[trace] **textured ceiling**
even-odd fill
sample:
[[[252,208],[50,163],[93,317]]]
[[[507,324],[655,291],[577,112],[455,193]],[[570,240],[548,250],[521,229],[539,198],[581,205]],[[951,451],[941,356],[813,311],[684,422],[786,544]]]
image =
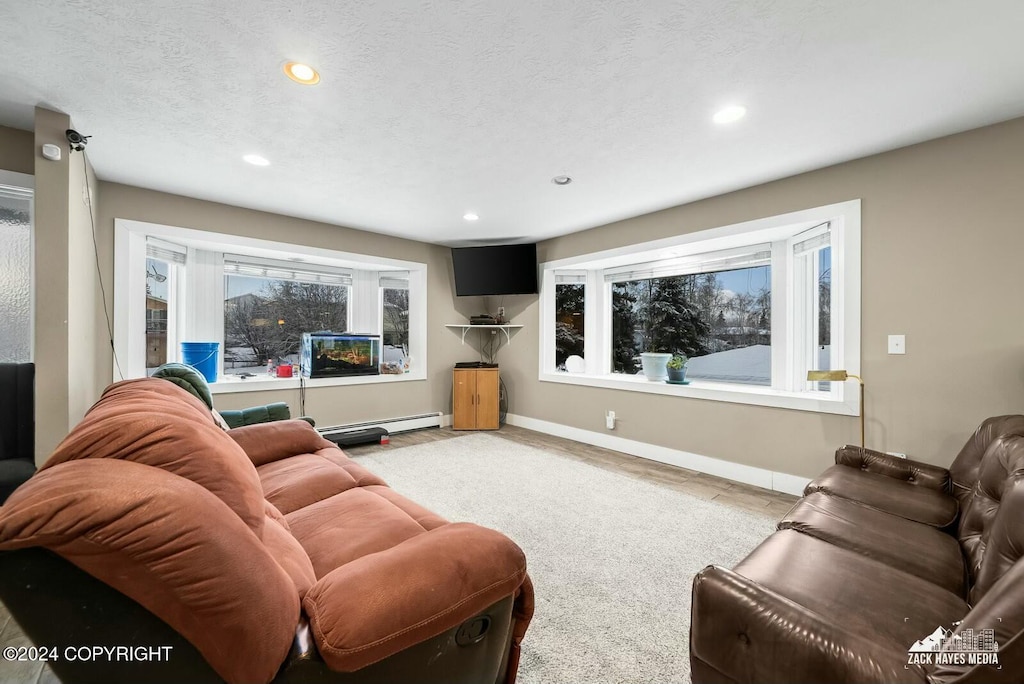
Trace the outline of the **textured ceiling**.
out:
[[[1020,0],[690,0],[677,2],[624,0],[366,0],[359,2],[252,0],[77,0],[49,2],[0,2],[0,124],[32,129],[32,108],[38,104],[69,113],[80,132],[94,136],[87,151],[102,179],[435,242],[540,238],[561,234],[1024,114],[1024,3]],[[292,84],[280,71],[285,60],[305,61],[319,68],[323,82],[314,88]],[[748,106],[748,117],[726,128],[710,123],[713,111],[730,102]],[[240,157],[254,151],[272,160],[266,169],[246,165]],[[557,174],[571,174],[574,184],[557,188],[549,180]],[[467,210],[481,215],[475,224],[462,221]]]

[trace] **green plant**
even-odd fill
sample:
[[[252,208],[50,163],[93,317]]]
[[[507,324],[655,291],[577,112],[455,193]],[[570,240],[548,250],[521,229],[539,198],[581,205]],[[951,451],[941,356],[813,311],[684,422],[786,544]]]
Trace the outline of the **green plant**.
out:
[[[667,368],[675,370],[679,370],[685,367],[689,359],[684,355],[675,355],[669,360],[667,364]]]

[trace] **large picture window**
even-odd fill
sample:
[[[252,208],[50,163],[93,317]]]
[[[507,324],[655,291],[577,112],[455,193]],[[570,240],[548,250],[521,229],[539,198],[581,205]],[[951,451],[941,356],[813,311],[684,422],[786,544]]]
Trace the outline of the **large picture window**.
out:
[[[543,264],[541,380],[840,413],[857,413],[857,398],[840,383],[808,383],[807,370],[843,368],[854,374],[859,370],[859,255],[860,221],[859,200]],[[640,357],[643,352],[664,352],[687,357],[687,387],[648,382],[642,374]],[[583,357],[582,369],[566,368],[565,359],[571,353]]]
[[[211,388],[215,392],[298,386],[299,377],[276,369],[299,363],[302,333],[325,332],[377,335],[381,337],[381,375],[306,379],[310,386],[424,379],[426,360],[426,268],[425,264],[116,219],[115,234],[114,336],[119,368],[126,378],[150,374],[162,363],[182,360],[181,343],[219,341],[218,378]],[[275,372],[267,374],[268,362]]]
[[[766,265],[725,271],[613,282],[611,293],[612,352],[612,372],[633,374],[640,372],[639,354],[644,351],[665,352],[688,357],[688,378],[769,386],[771,381],[771,267]]]
[[[226,374],[263,373],[269,361],[272,366],[298,363],[301,335],[305,332],[349,330],[348,317],[349,285],[301,281],[285,278],[271,278],[230,274],[225,276],[224,327],[224,364]]]

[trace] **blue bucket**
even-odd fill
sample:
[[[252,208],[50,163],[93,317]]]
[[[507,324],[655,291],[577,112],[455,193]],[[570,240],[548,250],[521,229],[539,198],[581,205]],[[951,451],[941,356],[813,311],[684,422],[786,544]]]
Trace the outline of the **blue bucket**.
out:
[[[215,383],[218,378],[218,362],[219,342],[182,342],[180,345],[183,363],[194,367],[202,374],[208,383]]]

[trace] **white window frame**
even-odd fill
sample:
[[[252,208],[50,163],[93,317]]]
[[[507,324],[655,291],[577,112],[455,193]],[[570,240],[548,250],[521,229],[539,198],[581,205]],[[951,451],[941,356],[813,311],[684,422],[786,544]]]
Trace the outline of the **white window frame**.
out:
[[[808,349],[795,341],[802,335],[806,323],[800,320],[798,301],[806,296],[807,278],[795,277],[794,235],[806,240],[808,230],[828,222],[832,249],[831,305],[834,322],[831,331],[831,367],[860,376],[861,242],[861,203],[858,199],[554,261],[541,264],[539,381],[543,381],[844,415],[860,415],[860,396],[855,382],[833,382],[827,391],[817,390],[817,383],[806,382]],[[611,374],[611,286],[604,274],[651,262],[684,264],[701,254],[770,243],[772,272],[772,383],[771,387],[693,380],[688,386],[649,382],[641,375]],[[554,362],[555,281],[559,272],[586,273],[585,312],[585,371],[581,373],[556,372]],[[810,315],[816,315],[817,307],[811,307]]]
[[[400,375],[375,375],[329,378],[304,379],[305,387],[350,385],[425,380],[427,376],[427,264],[370,255],[366,255],[117,218],[114,233],[114,346],[124,378],[145,377],[145,279],[146,239],[150,236],[186,246],[188,251],[184,277],[176,279],[175,288],[179,296],[177,340],[224,342],[224,254],[280,261],[284,258],[293,258],[352,271],[353,278],[348,307],[351,329],[355,332],[371,332],[379,328],[378,272],[408,272],[410,299],[410,371]],[[252,378],[243,380],[223,374],[223,356],[221,352],[219,380],[209,387],[214,394],[279,389],[298,389],[301,378]],[[118,364],[114,364],[114,380],[120,380]],[[168,358],[178,358],[175,350]]]

